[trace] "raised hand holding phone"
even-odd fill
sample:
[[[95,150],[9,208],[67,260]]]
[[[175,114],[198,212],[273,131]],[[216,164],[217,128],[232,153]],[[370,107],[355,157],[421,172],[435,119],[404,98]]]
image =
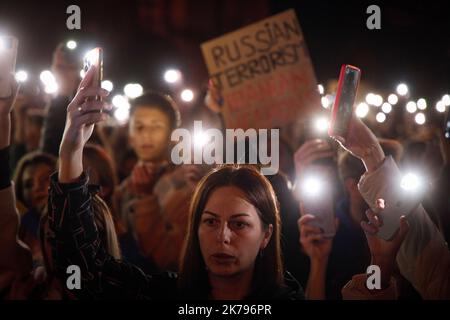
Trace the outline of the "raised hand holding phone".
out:
[[[60,158],[59,173],[59,179],[61,183],[73,181],[81,175],[83,169],[82,164],[82,154],[83,148],[92,134],[95,124],[107,118],[107,114],[102,112],[104,109],[109,110],[113,107],[102,101],[87,99],[98,96],[101,97],[106,97],[110,92],[93,85],[95,77],[97,71],[95,66],[91,66],[85,75],[79,86],[78,90],[74,98],[68,106],[67,111],[67,115],[65,128],[59,151]]]
[[[343,65],[341,69],[336,97],[332,110],[329,132],[330,137],[334,138],[342,147],[350,152],[355,156],[362,160],[368,172],[375,170],[379,164],[384,160],[384,153],[377,139],[370,129],[357,117],[354,114],[354,104],[361,73],[360,69],[349,65]]]

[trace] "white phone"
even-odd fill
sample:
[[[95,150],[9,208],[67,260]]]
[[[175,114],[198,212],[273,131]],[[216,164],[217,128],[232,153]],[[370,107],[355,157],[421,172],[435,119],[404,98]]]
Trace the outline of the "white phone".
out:
[[[15,70],[16,61],[17,55],[18,42],[17,38],[10,36],[2,36],[0,39],[0,98],[10,97],[12,93],[12,87],[10,81],[11,74],[14,74]]]
[[[426,193],[429,189],[429,185],[424,181],[415,181],[416,187],[413,189],[409,188],[402,183],[406,178],[399,173],[390,177],[390,181],[387,181],[380,197],[385,201],[385,208],[379,213],[382,219],[383,225],[379,229],[377,236],[386,240],[390,240],[394,235],[400,225],[400,218],[402,215],[407,216],[420,205]],[[410,179],[415,179],[411,177]]]

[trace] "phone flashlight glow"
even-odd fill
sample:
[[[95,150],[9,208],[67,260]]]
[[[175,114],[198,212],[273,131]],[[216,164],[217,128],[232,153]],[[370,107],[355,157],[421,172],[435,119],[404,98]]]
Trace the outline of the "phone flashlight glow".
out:
[[[301,185],[301,195],[306,196],[311,198],[315,198],[319,196],[323,191],[324,187],[323,181],[318,177],[314,176],[310,176],[305,178]]]
[[[87,72],[90,66],[94,64],[98,63],[99,59],[99,54],[98,50],[93,49],[86,53],[85,58],[84,56],[85,64],[85,72]]]
[[[422,189],[423,185],[423,180],[418,173],[409,172],[402,177],[400,183],[400,187],[405,191],[410,193],[414,193],[418,192]]]
[[[210,137],[203,131],[198,131],[194,133],[193,138],[193,143],[195,148],[202,148],[207,144],[210,139]]]

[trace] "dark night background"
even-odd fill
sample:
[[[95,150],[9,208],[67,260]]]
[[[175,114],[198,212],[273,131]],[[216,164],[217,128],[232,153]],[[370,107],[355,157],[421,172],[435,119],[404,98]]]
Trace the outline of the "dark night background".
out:
[[[206,83],[207,75],[199,47],[200,43],[287,9],[295,8],[310,51],[318,81],[323,83],[338,76],[339,68],[342,63],[354,64],[362,68],[365,84],[386,95],[394,90],[397,83],[403,81],[407,83],[414,97],[425,96],[433,103],[450,89],[450,1],[419,1],[409,2],[351,1],[251,0],[201,0],[59,1],[12,1],[2,0],[0,6],[0,33],[5,31],[17,36],[20,41],[19,56],[17,68],[24,68],[37,74],[49,66],[52,52],[57,43],[71,38],[79,41],[83,51],[96,45],[104,47],[105,78],[113,80],[116,89],[131,81],[139,81],[146,87],[162,87],[162,72],[169,66],[177,66],[183,71],[187,84],[195,88],[200,88]],[[66,29],[66,7],[72,3],[81,7],[81,31],[70,31]],[[366,29],[367,6],[375,3],[381,7],[381,30],[370,30]]]

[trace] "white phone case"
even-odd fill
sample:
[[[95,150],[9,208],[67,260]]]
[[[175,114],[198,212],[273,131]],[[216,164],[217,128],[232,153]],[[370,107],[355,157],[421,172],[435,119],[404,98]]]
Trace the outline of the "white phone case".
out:
[[[383,239],[388,240],[392,238],[399,227],[400,218],[402,215],[407,216],[420,204],[426,189],[421,190],[417,192],[407,192],[400,187],[401,175],[399,174],[392,177],[390,182],[386,183],[386,188],[382,191],[381,197],[385,202],[385,208],[379,213],[384,224],[379,229],[378,236]],[[378,209],[373,209],[371,210],[375,211]]]

